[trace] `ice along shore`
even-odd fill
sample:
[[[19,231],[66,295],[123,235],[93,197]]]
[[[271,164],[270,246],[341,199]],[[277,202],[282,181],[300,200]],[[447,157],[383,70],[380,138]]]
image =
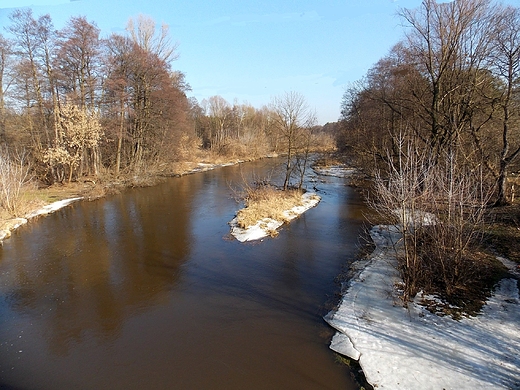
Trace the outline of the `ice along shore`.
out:
[[[478,316],[457,321],[448,316],[441,317],[428,311],[420,303],[420,295],[405,308],[400,301],[395,287],[399,279],[395,265],[393,246],[399,238],[396,227],[391,226],[374,226],[370,232],[376,247],[369,259],[355,265],[358,273],[353,278],[337,310],[328,314],[324,319],[338,331],[333,338],[330,347],[337,352],[359,361],[368,382],[378,389],[484,389],[520,389],[520,305],[518,283],[518,271],[514,263],[501,259],[516,278],[502,279]]]

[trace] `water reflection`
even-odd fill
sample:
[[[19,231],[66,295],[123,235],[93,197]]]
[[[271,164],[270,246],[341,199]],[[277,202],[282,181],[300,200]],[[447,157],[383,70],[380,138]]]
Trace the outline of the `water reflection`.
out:
[[[244,178],[273,176],[276,161],[262,161],[169,180],[158,187],[134,190],[96,202],[82,202],[24,227],[5,243],[0,253],[0,384],[27,389],[115,388],[251,389],[352,388],[347,370],[334,364],[334,358],[321,334],[324,328],[322,303],[336,288],[333,281],[349,253],[353,252],[360,223],[349,205],[350,200],[342,179],[330,179],[319,185],[324,194],[321,204],[284,228],[278,237],[260,243],[242,244],[229,238],[229,225],[239,204],[233,199],[233,186],[238,186]]]
[[[158,304],[167,300],[167,293],[180,277],[182,263],[186,260],[190,250],[190,205],[192,200],[185,182],[179,180],[173,185],[165,185],[151,191],[141,190],[90,203],[77,203],[71,208],[31,224],[17,233],[22,239],[14,238],[6,242],[0,254],[0,268],[2,275],[0,288],[6,307],[15,312],[32,316],[45,323],[42,328],[46,329],[46,337],[53,353],[62,356],[66,355],[71,347],[81,342],[87,330],[104,339],[115,339],[127,315],[133,314],[142,307]],[[176,204],[170,203],[173,196]]]

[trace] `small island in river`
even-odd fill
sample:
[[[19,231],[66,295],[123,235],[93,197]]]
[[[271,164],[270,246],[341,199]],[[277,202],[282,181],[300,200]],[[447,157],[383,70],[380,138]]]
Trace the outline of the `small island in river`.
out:
[[[271,198],[267,197],[260,199],[257,198],[255,202],[249,202],[246,207],[237,212],[237,216],[229,222],[231,229],[231,233],[238,241],[242,242],[258,240],[270,236],[276,236],[279,227],[302,214],[319,203],[321,199],[317,194],[308,192],[302,193],[296,190],[288,196],[286,191],[276,190],[269,190],[271,193]],[[282,209],[275,213],[271,207],[265,207],[267,203],[273,202],[273,196],[275,204]],[[263,213],[253,209],[258,207],[265,212]],[[248,215],[244,214],[251,214],[254,216]]]

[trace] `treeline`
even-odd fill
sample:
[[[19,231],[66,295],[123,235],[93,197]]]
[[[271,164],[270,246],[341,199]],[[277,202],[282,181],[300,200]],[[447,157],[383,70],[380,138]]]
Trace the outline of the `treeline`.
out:
[[[373,207],[399,225],[403,250],[398,252],[398,266],[404,285],[404,299],[413,298],[418,291],[434,292],[455,301],[469,291],[484,291],[492,286],[479,283],[484,279],[491,280],[489,263],[480,246],[485,229],[483,224],[490,205],[506,205],[515,193],[512,172],[517,169],[520,152],[520,9],[486,0],[456,0],[440,4],[433,0],[424,0],[417,9],[402,9],[399,14],[407,27],[405,37],[369,70],[365,78],[349,87],[344,94],[338,146],[344,150],[374,178]]]
[[[349,87],[342,101],[341,135],[338,139],[338,147],[350,150],[363,165],[380,168],[388,164],[388,156],[397,157],[403,151],[399,141],[405,136],[414,139],[415,149],[426,152],[429,161],[433,163],[449,154],[459,166],[468,167],[470,171],[483,167],[483,176],[487,184],[494,187],[496,204],[507,204],[507,178],[512,169],[517,169],[520,149],[520,12],[518,8],[494,3],[488,0],[457,0],[447,3],[438,3],[433,0],[423,0],[421,6],[414,10],[404,9],[399,14],[407,27],[405,38],[397,44],[369,70],[365,78]]]
[[[82,17],[72,17],[61,30],[56,30],[49,15],[35,17],[29,8],[15,10],[10,16],[11,23],[0,37],[0,140],[11,152],[1,154],[3,159],[8,153],[11,159],[23,152],[34,176],[46,183],[73,181],[85,175],[98,175],[102,173],[141,173],[153,169],[162,169],[172,162],[190,160],[198,153],[242,157],[257,157],[272,152],[284,151],[284,137],[277,129],[276,110],[273,105],[258,109],[246,104],[230,103],[218,95],[199,102],[186,96],[190,88],[183,73],[171,67],[177,56],[176,45],[172,40],[166,25],[158,27],[152,19],[141,15],[127,24],[126,34],[114,34],[102,39],[98,26]],[[331,136],[322,132],[321,126],[306,129],[313,137],[313,146],[331,141]]]

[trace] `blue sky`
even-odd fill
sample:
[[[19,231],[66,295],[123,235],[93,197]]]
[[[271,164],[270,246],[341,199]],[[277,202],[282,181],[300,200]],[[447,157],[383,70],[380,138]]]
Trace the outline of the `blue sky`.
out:
[[[173,68],[184,72],[192,90],[189,94],[199,101],[214,95],[220,95],[230,102],[249,103],[258,108],[269,103],[273,97],[293,90],[304,95],[310,107],[316,109],[319,124],[338,120],[341,100],[346,86],[364,76],[369,68],[390,50],[391,46],[403,37],[403,28],[396,14],[400,8],[417,8],[421,0],[223,0],[219,1],[195,0],[0,0],[0,26],[9,24],[8,15],[16,8],[30,5],[35,16],[50,14],[56,28],[60,29],[71,16],[86,16],[88,21],[95,22],[105,37],[114,32],[123,33],[129,18],[142,14],[152,17],[159,24],[169,24],[171,37],[178,42],[179,59],[173,63]],[[511,4],[520,3],[520,0],[509,0]]]

